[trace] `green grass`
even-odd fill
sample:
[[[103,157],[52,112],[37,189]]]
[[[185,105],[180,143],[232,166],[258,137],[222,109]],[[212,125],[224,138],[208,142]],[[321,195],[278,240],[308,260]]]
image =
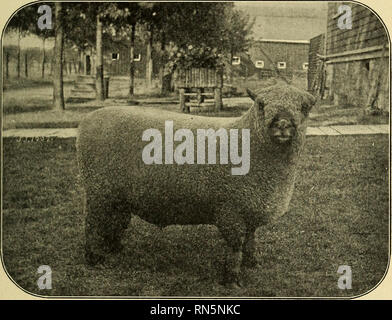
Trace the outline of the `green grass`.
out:
[[[3,222],[3,254],[5,266],[11,277],[23,288],[33,293],[47,295],[193,296],[355,296],[373,288],[382,278],[388,263],[388,138],[385,134],[372,136],[310,137],[299,166],[299,175],[289,212],[277,224],[261,227],[257,233],[257,246],[259,265],[256,269],[244,273],[244,287],[238,290],[231,290],[219,285],[226,247],[216,228],[212,226],[172,226],[161,230],[137,218],[133,218],[123,240],[125,248],[123,253],[109,256],[105,264],[95,268],[86,267],[83,259],[84,227],[81,188],[78,182],[78,171],[76,166],[74,140],[46,139],[42,141],[11,139],[4,139]],[[36,284],[38,266],[46,264],[53,270],[53,289],[39,291]],[[341,291],[337,287],[339,265],[351,265],[353,275],[352,290]]]
[[[331,104],[327,104],[322,101],[316,104],[313,108],[309,116],[308,126],[320,126],[343,125],[372,124],[389,124],[389,114],[375,115],[365,115],[364,109],[359,107],[353,106],[335,106]]]
[[[52,102],[52,85],[46,81],[25,79],[8,81],[8,89],[4,91],[3,115],[3,129],[27,128],[68,128],[77,127],[82,119],[90,112],[103,107],[123,105],[131,107],[136,104],[148,107],[155,107],[180,113],[177,93],[166,96],[161,96],[156,80],[152,88],[146,89],[143,79],[137,79],[135,96],[131,99],[128,98],[129,83],[127,77],[112,77],[110,85],[109,98],[103,102],[92,100],[69,99],[73,84],[71,79],[66,80],[64,91],[66,102],[66,111],[53,111]],[[309,126],[347,125],[354,124],[389,124],[389,119],[388,115],[373,116],[364,114],[363,109],[354,106],[348,107],[335,106],[327,102],[319,102],[312,110],[309,121]],[[191,108],[191,113],[211,117],[239,117],[252,105],[252,101],[245,97],[224,98],[224,109],[220,112],[213,111],[213,106],[198,108]],[[236,79],[233,84],[239,95],[246,96],[246,88],[256,89],[274,84],[275,80],[269,79],[265,80],[249,79]],[[293,81],[294,86],[306,89],[306,78],[295,77]]]
[[[128,95],[129,86],[127,77],[116,77],[111,80],[109,95],[109,99],[102,102],[100,101],[84,99],[70,99],[74,79],[66,79],[64,86],[65,107],[65,111],[53,110],[53,89],[50,80],[16,79],[10,79],[5,82],[5,88],[3,96],[3,129],[29,128],[68,128],[77,127],[86,114],[97,109],[108,106],[129,105],[135,105],[139,99],[151,105],[151,99],[156,100],[162,100],[170,104],[174,97],[163,97],[160,93],[154,81],[154,87],[150,89],[146,89],[142,80],[137,79],[136,84],[136,94],[132,100],[129,100]]]
[[[22,78],[14,78],[4,79],[3,86],[4,90],[9,90],[25,88],[32,88],[37,87],[48,86],[52,85],[52,79],[48,78],[24,78],[20,77]]]

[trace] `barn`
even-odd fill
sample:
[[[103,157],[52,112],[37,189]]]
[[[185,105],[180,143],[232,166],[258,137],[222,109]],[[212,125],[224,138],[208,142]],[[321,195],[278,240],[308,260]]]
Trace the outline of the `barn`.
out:
[[[334,2],[328,4],[326,33],[310,40],[309,56],[310,62],[308,80],[308,89],[332,100],[335,105],[351,105],[360,106],[370,110],[389,111],[389,44],[388,37],[382,22],[370,9],[360,4],[348,2]],[[343,14],[349,15],[351,22],[345,29],[338,23]],[[346,6],[344,11],[341,6]]]
[[[255,66],[258,70],[259,78],[269,77],[275,75],[277,70],[282,74],[286,75],[301,74],[306,75],[308,66],[309,40],[285,40],[263,39],[254,42],[252,46],[249,49],[249,54]]]
[[[103,50],[104,68],[105,74],[112,76],[128,76],[130,67],[130,45],[125,41],[112,41],[108,42],[104,42]],[[134,56],[135,76],[138,77],[145,77],[146,52],[146,47],[140,42],[135,42]],[[84,75],[95,75],[95,47],[88,47],[82,54],[82,67]]]

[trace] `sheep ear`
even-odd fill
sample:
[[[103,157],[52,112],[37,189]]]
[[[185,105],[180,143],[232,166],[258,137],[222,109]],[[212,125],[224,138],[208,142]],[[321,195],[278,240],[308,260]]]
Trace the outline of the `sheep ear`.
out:
[[[316,102],[316,98],[312,95],[306,92],[303,98],[301,109],[301,111],[305,116],[309,116],[308,115],[311,109]]]
[[[248,88],[247,87],[246,91],[250,98],[254,101],[256,100],[257,96],[257,94],[252,91]]]

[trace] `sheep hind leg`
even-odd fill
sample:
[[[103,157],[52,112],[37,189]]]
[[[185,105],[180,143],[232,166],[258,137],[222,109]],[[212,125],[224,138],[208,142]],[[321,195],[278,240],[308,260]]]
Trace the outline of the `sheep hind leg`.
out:
[[[110,197],[90,197],[87,197],[85,205],[86,217],[85,235],[86,235],[85,257],[86,261],[89,265],[95,265],[104,261],[106,254],[110,252],[112,253],[121,251],[122,247],[121,243],[121,239],[128,225],[130,218],[123,205],[120,201],[115,202],[109,201]]]
[[[121,241],[126,230],[128,226],[131,216],[127,209],[128,207],[126,202],[119,200],[112,202],[107,212],[104,233],[103,232],[104,244],[104,248],[106,252],[113,253],[118,253],[122,251],[123,247]]]
[[[234,289],[239,289],[237,288],[242,287],[242,282],[240,279],[241,266],[242,258],[242,252],[241,248],[232,248],[233,247],[229,248],[231,249],[226,258],[226,262],[225,279],[224,283],[227,286]]]
[[[104,225],[104,215],[105,213],[102,207],[98,201],[93,200],[91,196],[86,196],[84,207],[86,217],[85,224],[85,259],[87,264],[91,266],[101,263],[105,260],[105,253],[103,249],[105,241],[102,230]]]

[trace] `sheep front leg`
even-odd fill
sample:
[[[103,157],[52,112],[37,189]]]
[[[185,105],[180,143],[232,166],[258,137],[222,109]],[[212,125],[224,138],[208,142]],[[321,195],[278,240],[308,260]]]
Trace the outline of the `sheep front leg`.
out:
[[[242,260],[242,244],[239,246],[229,246],[229,251],[226,258],[225,282],[225,284],[229,287],[236,289],[242,286],[242,283],[240,279],[240,275]],[[242,237],[238,240],[243,243],[244,237]]]
[[[225,240],[228,246],[228,250],[226,260],[224,280],[224,283],[230,287],[234,288],[238,288],[238,286],[241,286],[240,278],[240,274],[242,262],[242,254],[243,246],[245,238],[245,233],[246,229],[244,224],[240,215],[228,213],[220,214],[217,222],[217,226],[222,236]]]
[[[256,248],[255,239],[255,229],[248,229],[246,234],[245,239],[243,250],[243,255],[242,264],[244,267],[251,268],[255,268],[257,265],[257,260],[255,256],[255,246]]]

